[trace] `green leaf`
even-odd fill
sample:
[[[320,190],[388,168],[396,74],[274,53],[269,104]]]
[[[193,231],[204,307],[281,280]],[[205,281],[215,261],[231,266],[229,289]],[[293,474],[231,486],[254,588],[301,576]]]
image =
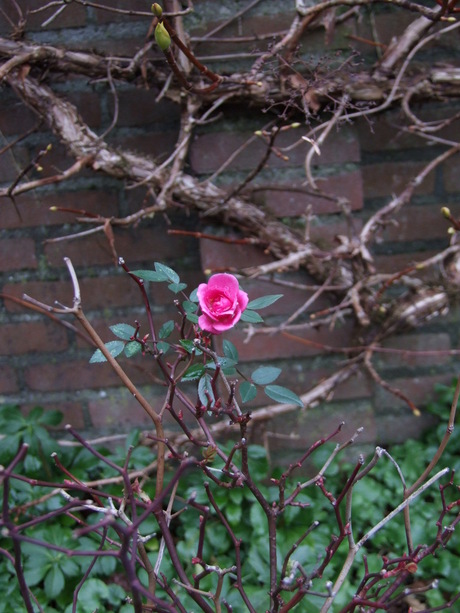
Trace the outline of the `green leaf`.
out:
[[[145,281],[156,282],[161,282],[168,281],[168,278],[162,273],[150,270],[136,270],[131,273],[136,276]]]
[[[139,342],[135,341],[131,341],[125,345],[124,350],[125,356],[129,358],[132,357],[142,351],[142,346]]]
[[[255,311],[248,309],[247,309],[242,313],[241,318],[241,320],[248,323],[263,323],[263,318]]]
[[[235,361],[229,358],[225,357],[221,357],[217,356],[217,362],[223,370],[234,366],[236,363]],[[205,367],[211,370],[215,370],[217,364],[213,361],[208,361]]]
[[[196,288],[190,293],[189,298],[189,300],[193,302],[198,302],[198,298],[197,294],[198,288]]]
[[[245,381],[240,384],[239,389],[240,394],[242,402],[244,403],[252,401],[256,397],[257,393],[257,389],[255,385],[247,381]]]
[[[126,344],[122,341],[110,341],[107,343],[105,343],[105,346],[109,352],[112,357],[116,357],[122,353]],[[106,358],[100,349],[97,349],[93,354],[89,361],[90,363],[94,363],[105,362]]]
[[[224,338],[223,343],[223,351],[225,356],[233,360],[236,365],[239,361],[239,357],[238,352],[234,344],[230,341]]]
[[[261,385],[266,385],[271,383],[277,379],[281,372],[282,372],[280,368],[275,367],[271,366],[261,366],[254,371],[251,376],[252,381],[256,384]]]
[[[205,407],[208,405],[209,398],[211,401],[211,406],[213,406],[215,402],[215,399],[211,383],[212,379],[209,374],[205,374],[199,379],[198,389],[198,393],[200,400]]]
[[[203,353],[198,349],[197,349],[195,344],[192,340],[186,339],[182,339],[179,341],[181,346],[190,354],[195,353],[196,355],[200,355]]]
[[[187,313],[194,313],[197,311],[198,307],[199,306],[195,303],[189,300],[187,300],[183,302],[182,305],[184,309]]]
[[[191,381],[199,379],[203,375],[205,371],[205,366],[202,364],[194,364],[189,367],[182,377],[182,381]]]
[[[162,341],[158,341],[156,346],[158,351],[164,353],[165,353],[169,350],[170,346],[170,344],[166,342]]]
[[[44,581],[44,587],[46,595],[50,598],[54,598],[60,594],[63,589],[65,584],[65,580],[64,575],[58,565],[54,565],[47,574]]]
[[[258,298],[251,301],[249,303],[247,306],[248,309],[253,310],[261,309],[266,307],[272,304],[281,298],[284,294],[278,294],[276,295],[269,295]]]
[[[46,563],[42,558],[39,563],[31,559],[27,561],[24,571],[24,575],[26,582],[28,586],[32,587],[36,585],[42,581],[46,574],[49,569],[49,567]]]
[[[28,420],[31,421],[36,421],[40,420],[40,419],[44,413],[44,408],[40,406],[35,406],[30,412],[28,416]]]
[[[199,319],[197,315],[193,313],[188,313],[186,317],[187,320],[194,324],[198,324],[198,321]]]
[[[159,331],[159,338],[163,339],[168,338],[173,331],[175,325],[173,320],[168,320],[168,321],[164,323],[161,327]]]
[[[55,426],[59,425],[63,417],[62,412],[58,410],[47,410],[39,420],[40,424],[48,426]]]
[[[109,593],[106,583],[99,579],[95,578],[90,578],[85,581],[79,593],[79,603],[83,604],[86,611],[95,611],[107,598]]]
[[[154,265],[156,271],[164,276],[164,280],[166,280],[173,284],[180,284],[180,278],[178,274],[171,268],[159,262],[155,262]]]
[[[178,282],[180,283],[172,283],[168,285],[168,289],[174,293],[176,294],[186,289],[187,285],[188,284],[184,283]]]
[[[136,331],[134,327],[130,325],[123,323],[120,323],[110,326],[110,330],[112,331],[114,335],[121,339],[129,341],[134,336]]]
[[[264,389],[265,393],[272,399],[280,403],[285,404],[296,404],[302,408],[305,406],[299,396],[287,388],[281,386],[275,385],[267,385]]]

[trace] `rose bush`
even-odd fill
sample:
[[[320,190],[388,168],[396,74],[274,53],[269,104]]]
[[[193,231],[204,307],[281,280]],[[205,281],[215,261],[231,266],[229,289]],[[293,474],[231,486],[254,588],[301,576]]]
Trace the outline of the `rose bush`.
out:
[[[201,329],[215,334],[219,334],[233,327],[240,320],[242,312],[246,309],[249,300],[247,293],[240,289],[237,279],[232,275],[225,273],[212,275],[207,283],[200,284],[197,291],[197,296],[202,312],[198,322]]]

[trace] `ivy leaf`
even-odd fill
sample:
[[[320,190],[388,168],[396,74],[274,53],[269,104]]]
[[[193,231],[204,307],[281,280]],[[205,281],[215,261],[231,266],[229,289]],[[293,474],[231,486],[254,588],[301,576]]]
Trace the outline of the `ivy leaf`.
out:
[[[264,308],[271,305],[282,297],[283,297],[283,294],[277,294],[275,295],[269,295],[258,298],[251,301],[249,303],[247,306],[250,310],[255,310]]]
[[[123,323],[120,323],[110,326],[110,330],[112,331],[114,335],[121,339],[129,341],[134,335],[136,331],[134,327],[130,325]]]
[[[110,341],[106,343],[105,342],[105,346],[109,352],[112,357],[116,357],[122,353],[126,344],[122,341]],[[90,358],[89,363],[96,363],[105,362],[106,358],[100,349],[97,349]]]
[[[255,311],[248,309],[247,309],[242,313],[241,318],[241,320],[248,323],[263,323],[263,318]]]
[[[169,320],[162,325],[159,331],[159,338],[163,339],[168,338],[173,331],[174,329],[174,322],[173,320]]]
[[[244,403],[252,401],[257,395],[257,389],[255,385],[247,381],[243,381],[239,387],[239,390],[242,402]]]
[[[226,357],[234,361],[235,364],[237,364],[239,360],[239,357],[238,352],[234,344],[230,341],[224,338],[223,343],[223,350],[225,357]]]
[[[125,356],[129,358],[132,357],[140,352],[141,352],[142,348],[141,344],[139,342],[135,341],[130,341],[132,342],[127,343],[124,348],[124,352]]]
[[[271,383],[276,380],[282,371],[281,369],[273,366],[261,366],[254,371],[251,376],[253,382],[259,385],[266,385]]]
[[[305,406],[299,396],[287,388],[277,385],[267,385],[264,389],[265,393],[272,399],[279,403],[291,405],[294,404],[299,406],[302,408]]]

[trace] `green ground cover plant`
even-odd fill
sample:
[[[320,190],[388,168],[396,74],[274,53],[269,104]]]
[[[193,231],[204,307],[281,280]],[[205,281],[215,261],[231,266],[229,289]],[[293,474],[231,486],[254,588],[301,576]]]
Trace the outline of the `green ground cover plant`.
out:
[[[37,408],[25,417],[16,407],[6,406],[0,410],[2,502],[0,584],[7,597],[0,604],[0,611],[57,612],[119,611],[123,613],[149,611],[337,611],[412,610],[452,610],[459,602],[458,540],[454,532],[459,519],[458,487],[453,480],[459,460],[447,443],[452,432],[460,385],[438,389],[438,399],[429,409],[439,417],[439,426],[422,439],[386,450],[377,447],[371,458],[351,451],[359,433],[340,445],[333,442],[343,424],[331,424],[331,431],[308,448],[297,461],[281,469],[271,469],[263,446],[248,445],[246,435],[252,414],[247,404],[261,391],[275,401],[302,406],[302,400],[290,390],[275,383],[281,371],[266,365],[246,374],[240,365],[237,348],[224,339],[221,356],[212,349],[212,337],[234,327],[239,321],[263,321],[259,311],[281,297],[277,295],[251,300],[233,275],[218,274],[189,294],[175,271],[157,262],[153,270],[130,271],[124,261],[119,262],[138,286],[146,308],[149,332],[123,322],[111,327],[115,339],[104,344],[82,312],[77,276],[67,259],[75,295],[73,307],[53,307],[56,312],[75,315],[96,344],[91,368],[108,361],[151,418],[154,428],[141,440],[139,431],[128,432],[125,445],[114,450],[99,447],[67,426],[72,441],[61,445],[47,430],[59,423],[60,414]],[[165,400],[160,408],[150,404],[124,372],[121,357],[149,360],[164,378]],[[167,283],[179,316],[156,329],[144,283]],[[166,435],[162,424],[166,414],[175,420],[180,434]],[[351,462],[341,459],[346,448]],[[442,456],[442,469],[435,468]]]

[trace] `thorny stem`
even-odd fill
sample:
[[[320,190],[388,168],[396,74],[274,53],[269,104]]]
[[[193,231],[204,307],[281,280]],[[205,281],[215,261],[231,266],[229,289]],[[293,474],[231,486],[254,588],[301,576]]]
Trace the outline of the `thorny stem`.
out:
[[[27,613],[35,613],[30,596],[29,589],[26,582],[23,571],[21,550],[18,538],[18,528],[11,520],[9,514],[10,477],[15,466],[25,458],[28,450],[28,445],[23,443],[15,457],[7,468],[0,467],[0,475],[3,486],[2,523],[12,540],[13,546],[14,566],[19,585],[22,598],[23,598]]]
[[[365,543],[398,514],[434,483],[447,473],[451,469],[445,468],[436,474],[412,493],[392,511],[365,534],[354,546],[350,548],[344,564],[336,580],[332,589],[332,594],[326,601],[320,611],[320,613],[326,613],[330,608],[338,592],[343,584],[351,569],[352,564],[358,552]]]
[[[443,453],[454,430],[456,413],[460,394],[460,375],[457,380],[454,396],[451,406],[448,424],[445,433],[437,451],[428,465],[414,484],[410,488],[405,488],[404,495],[404,499],[407,500],[425,480],[438,463]],[[413,543],[410,522],[410,509],[407,505],[404,510],[404,517],[406,536],[409,553],[413,552]]]

